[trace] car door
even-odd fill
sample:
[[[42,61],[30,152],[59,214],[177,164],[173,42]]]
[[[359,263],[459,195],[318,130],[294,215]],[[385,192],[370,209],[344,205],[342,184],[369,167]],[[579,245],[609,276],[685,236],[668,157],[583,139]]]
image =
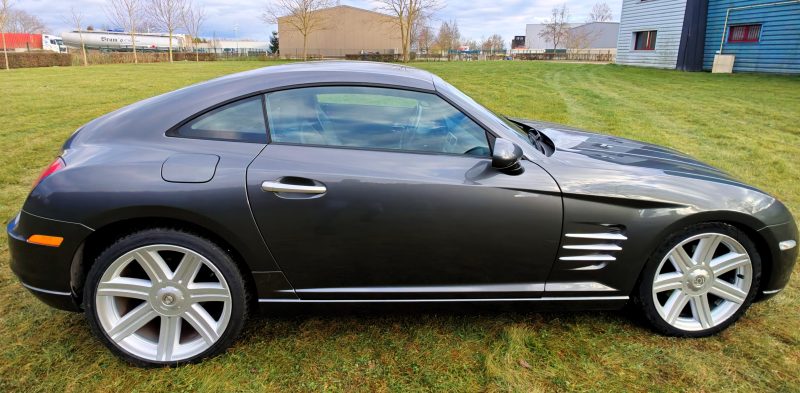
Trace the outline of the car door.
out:
[[[555,257],[561,230],[562,208],[558,187],[550,176],[533,162],[523,161],[520,170],[513,173],[492,168],[487,130],[436,94],[376,87],[309,87],[271,93],[265,98],[271,141],[248,168],[247,175],[248,195],[254,217],[272,254],[301,299],[375,299],[515,298],[540,296]]]

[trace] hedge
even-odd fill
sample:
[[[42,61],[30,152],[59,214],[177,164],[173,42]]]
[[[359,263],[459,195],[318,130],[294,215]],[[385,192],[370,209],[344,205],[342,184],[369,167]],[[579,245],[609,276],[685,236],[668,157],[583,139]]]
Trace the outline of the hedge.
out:
[[[89,64],[111,64],[134,63],[134,57],[132,52],[100,52],[92,51],[87,54],[87,59]],[[137,52],[137,58],[139,63],[169,62],[169,56],[167,52]],[[196,57],[196,53],[186,52],[173,52],[173,61],[195,61]],[[198,53],[197,58],[201,61],[216,61],[216,55],[211,53]],[[79,50],[73,52],[73,65],[83,65],[83,60]]]
[[[10,69],[11,68],[46,67],[57,66],[69,66],[73,63],[70,55],[65,53],[45,52],[7,52]],[[4,60],[0,55],[0,69],[5,68],[5,64]]]
[[[346,54],[345,57],[346,60],[360,60],[365,61],[388,62],[403,62],[403,54],[389,54],[369,53],[367,54]],[[416,56],[416,53],[412,52],[409,60],[414,60]]]

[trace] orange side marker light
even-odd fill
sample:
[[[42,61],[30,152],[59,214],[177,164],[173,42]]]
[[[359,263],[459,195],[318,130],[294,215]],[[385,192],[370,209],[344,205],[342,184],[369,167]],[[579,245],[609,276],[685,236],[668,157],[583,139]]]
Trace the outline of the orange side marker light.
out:
[[[35,234],[30,236],[27,240],[28,243],[36,244],[41,245],[53,247],[59,247],[63,241],[63,237],[51,236]]]

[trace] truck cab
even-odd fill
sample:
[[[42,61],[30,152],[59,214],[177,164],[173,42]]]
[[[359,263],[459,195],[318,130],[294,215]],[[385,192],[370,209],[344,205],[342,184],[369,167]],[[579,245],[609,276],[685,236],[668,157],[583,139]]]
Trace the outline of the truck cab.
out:
[[[66,46],[65,46],[61,37],[47,34],[42,34],[42,49],[48,51],[60,53],[66,53],[67,51]]]

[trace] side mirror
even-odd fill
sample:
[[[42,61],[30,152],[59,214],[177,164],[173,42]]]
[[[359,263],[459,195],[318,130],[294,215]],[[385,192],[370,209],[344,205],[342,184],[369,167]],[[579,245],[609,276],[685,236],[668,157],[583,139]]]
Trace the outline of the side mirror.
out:
[[[495,138],[492,154],[492,166],[497,169],[513,169],[519,165],[519,162],[523,155],[523,152],[521,148],[512,142],[508,140],[500,138]]]

